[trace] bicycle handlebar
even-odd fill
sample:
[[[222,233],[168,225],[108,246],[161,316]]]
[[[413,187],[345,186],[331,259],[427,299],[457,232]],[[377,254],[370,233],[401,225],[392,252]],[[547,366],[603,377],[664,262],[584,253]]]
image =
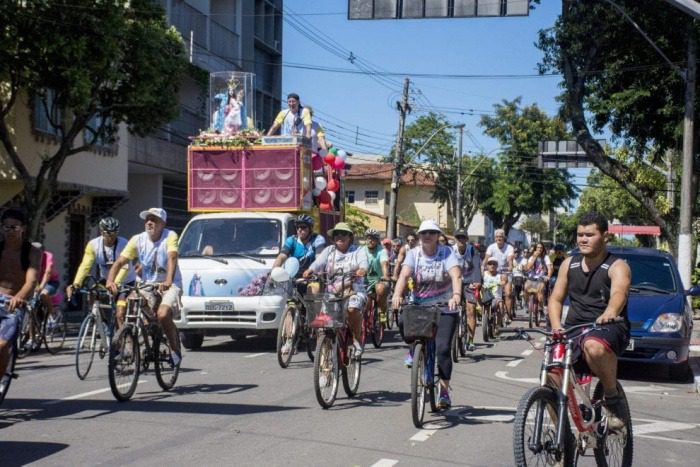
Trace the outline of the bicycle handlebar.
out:
[[[500,333],[512,333],[517,334],[525,339],[529,339],[528,333],[533,332],[537,333],[560,340],[571,338],[571,334],[575,331],[586,328],[587,331],[591,331],[597,329],[603,329],[604,325],[611,324],[621,323],[625,321],[623,317],[618,317],[605,323],[590,322],[571,326],[563,329],[550,331],[537,328],[526,328],[522,327],[512,328],[501,328]]]

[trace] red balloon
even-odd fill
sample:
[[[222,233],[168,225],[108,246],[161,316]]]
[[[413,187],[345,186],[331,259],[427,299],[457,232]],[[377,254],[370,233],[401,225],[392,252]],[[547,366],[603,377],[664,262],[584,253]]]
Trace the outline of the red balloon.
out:
[[[336,157],[334,161],[334,165],[335,169],[340,170],[341,170],[344,168],[345,164],[345,160],[339,157]]]
[[[311,161],[312,163],[312,169],[315,171],[323,168],[323,161],[321,157],[319,155],[315,154],[314,154]]]
[[[324,160],[328,165],[333,166],[335,159],[336,159],[334,155],[330,153],[328,153],[324,158]]]
[[[327,187],[327,191],[338,192],[340,188],[340,184],[336,178],[331,178],[328,182]]]

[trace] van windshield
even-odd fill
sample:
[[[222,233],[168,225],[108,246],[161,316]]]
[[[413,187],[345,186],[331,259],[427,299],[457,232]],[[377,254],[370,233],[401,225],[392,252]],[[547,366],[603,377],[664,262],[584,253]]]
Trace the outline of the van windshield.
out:
[[[227,219],[222,218],[218,219],[202,219],[191,222],[181,236],[179,244],[179,257],[216,256],[235,255],[239,254],[261,256],[275,256],[279,254],[281,243],[281,222],[273,219],[255,219],[233,218]]]

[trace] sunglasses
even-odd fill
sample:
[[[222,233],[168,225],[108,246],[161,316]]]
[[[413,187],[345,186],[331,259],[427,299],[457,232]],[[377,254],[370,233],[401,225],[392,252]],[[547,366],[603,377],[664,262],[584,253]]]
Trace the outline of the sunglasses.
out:
[[[2,227],[5,232],[16,231],[17,231],[21,230],[23,226],[21,224],[17,224],[11,225],[4,224]]]
[[[342,237],[349,237],[350,235],[350,233],[346,232],[338,232],[333,234],[333,238]]]
[[[102,235],[112,236],[116,236],[118,232],[116,231],[112,231],[104,230],[100,233],[102,233]]]
[[[427,231],[420,232],[420,234],[429,235],[437,235],[441,233],[438,231],[429,230]]]
[[[305,224],[298,224],[295,226],[297,230],[300,229],[305,230],[309,228],[309,226]]]

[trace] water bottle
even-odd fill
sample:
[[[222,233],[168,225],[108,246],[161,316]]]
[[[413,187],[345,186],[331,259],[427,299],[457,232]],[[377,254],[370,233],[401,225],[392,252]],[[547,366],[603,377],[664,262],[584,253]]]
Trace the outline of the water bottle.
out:
[[[414,285],[413,278],[409,276],[408,283],[408,287],[409,291],[408,298],[408,303],[412,305],[413,304],[415,303]]]

